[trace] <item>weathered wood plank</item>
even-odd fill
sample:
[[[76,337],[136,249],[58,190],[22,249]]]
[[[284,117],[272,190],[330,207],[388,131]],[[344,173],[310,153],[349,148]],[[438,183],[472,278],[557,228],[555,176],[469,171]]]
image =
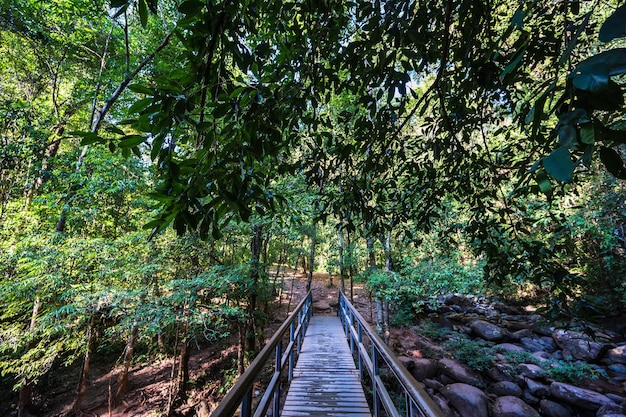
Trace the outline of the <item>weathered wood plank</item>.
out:
[[[343,328],[339,319],[335,317],[313,317],[310,322],[290,387],[281,413],[281,417],[371,417],[371,416],[355,364],[343,332]]]

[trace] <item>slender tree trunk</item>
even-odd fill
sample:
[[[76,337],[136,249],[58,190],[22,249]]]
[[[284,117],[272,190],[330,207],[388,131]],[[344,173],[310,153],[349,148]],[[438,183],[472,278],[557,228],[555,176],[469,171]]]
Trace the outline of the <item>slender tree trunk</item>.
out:
[[[313,277],[313,272],[315,263],[316,243],[316,223],[314,219],[312,224],[311,243],[309,261],[309,270],[306,287],[307,293],[311,289]]]
[[[237,363],[237,368],[238,376],[241,376],[245,370],[246,334],[246,325],[243,323],[238,323],[238,340]]]
[[[260,258],[263,245],[263,226],[260,224],[254,224],[252,227],[251,254],[250,277],[252,281],[251,291],[248,298],[247,322],[246,349],[249,352],[256,352],[256,332],[257,334],[255,312],[257,305],[260,275],[261,271]]]
[[[97,340],[97,324],[98,314],[92,313],[87,331],[87,345],[83,363],[77,387],[77,395],[74,403],[72,407],[72,412],[79,417],[82,413],[81,410],[82,402],[88,386],[91,356]]]
[[[351,236],[348,230],[347,237],[347,246],[349,249],[350,257],[349,270],[350,294],[350,298],[351,302],[354,302],[354,277],[356,274],[354,262],[354,253],[351,242]]]
[[[182,344],[179,359],[179,365],[177,383],[177,391],[178,401],[182,404],[187,398],[187,388],[189,381],[189,368],[190,348],[190,344],[188,340],[185,340]]]
[[[22,386],[19,391],[18,398],[18,417],[25,417],[31,413],[29,411],[32,407],[32,381],[28,376],[24,376],[22,380]],[[33,304],[33,307],[29,329],[30,333],[34,332],[35,327],[40,308],[40,301],[39,297],[35,297]]]
[[[339,246],[338,244],[339,258],[339,266],[340,284],[341,292],[345,294],[345,280],[344,257],[344,246],[343,248],[344,243],[343,222],[343,216],[341,216],[340,219],[338,234]]]
[[[390,304],[388,300],[385,300],[383,304],[383,340],[388,344],[390,333],[389,321],[390,309]],[[392,272],[391,247],[391,229],[387,231],[385,242],[385,269],[387,273]],[[390,226],[393,227],[393,221]]]
[[[118,384],[115,396],[116,399],[118,399],[129,391],[130,386],[129,379],[129,371],[132,360],[134,353],[134,349],[137,337],[138,337],[138,326],[136,320],[134,321],[125,349],[124,354],[123,366],[118,378]]]

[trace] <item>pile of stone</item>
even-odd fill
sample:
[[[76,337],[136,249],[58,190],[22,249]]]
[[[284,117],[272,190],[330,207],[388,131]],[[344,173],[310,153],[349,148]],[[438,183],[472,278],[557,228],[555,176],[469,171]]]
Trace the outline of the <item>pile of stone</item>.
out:
[[[477,299],[455,295],[447,297],[439,308],[431,314],[432,318],[460,333],[466,334],[472,339],[492,342],[493,366],[485,372],[480,373],[452,358],[430,359],[419,357],[419,345],[404,350],[413,353],[401,357],[402,361],[415,378],[422,383],[447,416],[456,417],[626,417],[626,335],[622,332],[616,331],[596,333],[593,338],[582,331],[545,325],[540,316],[498,304],[486,305]],[[558,360],[562,363],[582,361],[591,365],[603,376],[596,379],[587,379],[570,383],[555,381],[546,370]],[[526,352],[536,358],[532,363],[511,364],[507,359],[506,352]]]

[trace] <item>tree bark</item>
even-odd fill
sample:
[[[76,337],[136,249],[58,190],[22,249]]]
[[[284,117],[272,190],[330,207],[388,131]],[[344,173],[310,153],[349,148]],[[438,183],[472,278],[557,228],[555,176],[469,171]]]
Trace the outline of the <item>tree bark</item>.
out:
[[[254,224],[252,227],[251,252],[250,270],[251,290],[248,299],[247,322],[246,351],[251,352],[256,352],[256,317],[255,312],[257,307],[259,284],[261,269],[260,259],[263,246],[263,226],[260,224]]]
[[[87,389],[90,367],[90,362],[92,353],[97,340],[97,328],[96,330],[98,314],[92,312],[87,331],[87,345],[83,363],[77,387],[77,394],[72,409],[73,414],[79,416],[82,414],[81,409],[83,399]]]
[[[32,408],[32,385],[33,381],[27,376],[24,376],[22,382],[22,386],[19,391],[18,398],[18,417],[25,417],[29,415]],[[30,333],[34,331],[40,307],[40,297],[35,297],[29,328]]]
[[[129,391],[130,385],[128,375],[129,377],[129,371],[133,356],[134,352],[135,343],[138,336],[138,326],[135,320],[133,324],[125,349],[124,354],[123,366],[118,378],[118,384],[115,396],[116,400],[120,398]]]
[[[306,287],[307,293],[311,288],[313,276],[313,272],[315,263],[316,239],[316,223],[314,219],[312,223],[311,243],[309,261],[309,270]]]

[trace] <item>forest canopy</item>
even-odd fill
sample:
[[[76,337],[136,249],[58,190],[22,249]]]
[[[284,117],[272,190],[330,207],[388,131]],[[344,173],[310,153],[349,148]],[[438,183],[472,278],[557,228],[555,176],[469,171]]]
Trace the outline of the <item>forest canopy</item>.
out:
[[[553,315],[600,317],[623,311],[626,304],[624,149],[625,142],[626,6],[623,1],[359,0],[220,0],[0,0],[0,326],[0,372],[20,394],[22,408],[31,406],[29,389],[51,370],[82,358],[88,375],[89,356],[99,346],[123,344],[129,352],[137,344],[184,357],[193,340],[214,341],[227,334],[238,333],[242,351],[237,366],[244,367],[245,353],[257,349],[269,297],[281,285],[269,275],[270,267],[307,264],[308,272],[320,270],[368,283],[377,299],[416,310],[420,302],[442,292],[489,292],[507,297],[536,293]]]

